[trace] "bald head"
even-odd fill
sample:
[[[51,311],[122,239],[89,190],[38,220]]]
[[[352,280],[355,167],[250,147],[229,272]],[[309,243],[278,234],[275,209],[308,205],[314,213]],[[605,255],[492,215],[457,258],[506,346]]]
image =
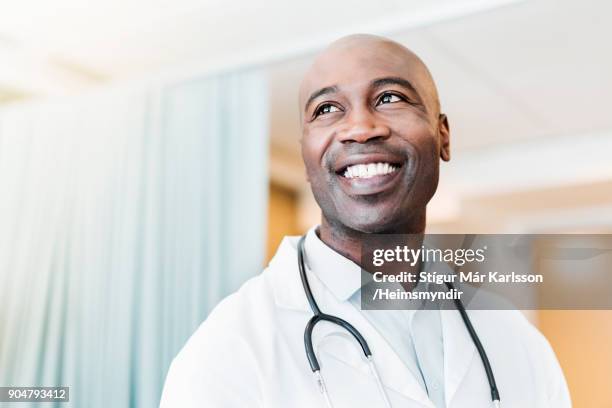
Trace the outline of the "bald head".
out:
[[[303,115],[308,103],[311,102],[315,93],[326,87],[340,86],[344,83],[353,83],[364,80],[363,71],[368,71],[372,79],[379,73],[384,76],[393,75],[400,78],[409,78],[410,84],[423,100],[424,105],[431,114],[437,116],[440,111],[438,94],[435,84],[429,71],[421,59],[413,52],[404,46],[387,38],[365,34],[356,34],[344,37],[332,43],[316,57],[312,65],[305,74],[300,87],[299,98],[300,111]],[[355,71],[356,66],[361,69]]]
[[[353,35],[339,39],[318,55],[302,81],[299,96],[302,131],[302,152],[307,174],[314,196],[322,210],[321,238],[341,253],[352,253],[356,248],[336,248],[331,242],[341,234],[356,238],[359,233],[387,232],[404,233],[424,231],[426,205],[437,189],[440,158],[448,161],[450,157],[448,120],[440,112],[436,87],[426,66],[414,53],[398,43],[384,38],[368,35]]]

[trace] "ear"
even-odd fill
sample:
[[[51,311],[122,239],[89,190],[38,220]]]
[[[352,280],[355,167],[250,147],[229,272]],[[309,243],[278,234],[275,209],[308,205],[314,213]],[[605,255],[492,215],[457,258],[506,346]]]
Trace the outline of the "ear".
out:
[[[450,161],[451,156],[450,151],[450,130],[447,116],[444,114],[440,114],[438,122],[438,131],[440,139],[440,155],[441,159],[447,162]]]

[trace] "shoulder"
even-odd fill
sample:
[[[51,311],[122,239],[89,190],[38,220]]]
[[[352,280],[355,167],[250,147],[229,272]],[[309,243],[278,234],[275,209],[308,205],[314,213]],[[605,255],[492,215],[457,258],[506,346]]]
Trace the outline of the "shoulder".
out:
[[[217,352],[211,354],[211,350],[222,350],[230,348],[237,349],[245,349],[245,345],[239,344],[246,338],[257,332],[258,317],[268,314],[273,310],[274,301],[267,271],[265,269],[263,273],[246,281],[239,290],[223,299],[214,309],[188,340],[175,359],[176,361],[184,360],[201,359],[208,355],[219,356]]]
[[[523,369],[532,375],[533,380],[544,392],[552,406],[561,407],[571,407],[568,388],[562,369],[551,345],[544,335],[531,323],[520,310],[497,310],[491,311],[479,310],[477,311],[470,311],[470,315],[478,316],[478,331],[483,332],[486,342],[485,349],[493,349],[515,364],[524,364]]]
[[[252,347],[261,346],[265,336],[269,336],[271,331],[263,329],[274,323],[281,309],[276,304],[283,304],[284,299],[289,296],[291,291],[288,287],[292,285],[299,285],[299,279],[288,279],[297,268],[295,261],[296,237],[286,237],[281,244],[277,252],[269,264],[262,273],[246,281],[238,290],[221,301],[211,312],[190,338],[174,360],[177,361],[188,361],[205,357],[214,358],[219,358],[219,353],[210,351],[217,350],[245,351]]]
[[[250,279],[237,291],[220,302],[192,335],[172,362],[167,375],[161,402],[161,408],[177,406],[193,407],[205,405],[216,406],[223,404],[227,406],[257,406],[260,399],[259,390],[256,386],[257,382],[252,380],[260,377],[253,344],[256,334],[262,332],[256,330],[257,315],[270,305],[269,289],[264,271],[261,275]]]
[[[505,309],[497,310],[468,310],[469,315],[474,318],[478,323],[479,330],[487,333],[489,337],[500,340],[500,335],[503,339],[503,343],[512,343],[516,345],[520,345],[523,350],[528,353],[540,354],[552,352],[552,348],[542,333],[529,321],[524,313],[518,310],[512,308],[511,304],[507,304]]]
[[[469,305],[470,311],[470,315],[474,314],[477,318],[481,320],[486,327],[482,329],[489,330],[498,337],[502,333],[507,341],[522,344],[527,352],[548,353],[553,351],[550,345],[544,336],[527,318],[525,314],[509,301],[495,293],[490,292],[486,290],[478,290]]]

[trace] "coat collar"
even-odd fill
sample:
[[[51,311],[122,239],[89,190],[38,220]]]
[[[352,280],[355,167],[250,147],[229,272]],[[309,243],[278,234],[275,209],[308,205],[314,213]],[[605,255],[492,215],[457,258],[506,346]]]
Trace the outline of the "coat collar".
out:
[[[361,269],[358,265],[339,254],[329,247],[319,239],[316,233],[316,227],[312,227],[306,234],[305,247],[305,261],[309,282],[314,293],[321,293],[321,287],[327,295],[331,294],[337,302],[345,302],[361,288]],[[310,309],[303,293],[303,289],[299,276],[299,271],[297,261],[297,243],[301,237],[291,236],[283,239],[276,253],[270,262],[269,271],[273,277],[272,281],[275,303],[279,306],[290,309],[309,311]]]
[[[310,310],[306,297],[304,295],[303,288],[299,276],[299,271],[297,263],[297,244],[300,237],[296,236],[288,236],[283,239],[277,251],[271,260],[265,273],[268,277],[271,285],[275,303],[278,307],[291,310],[309,312]],[[318,284],[315,280],[311,285]]]
[[[360,289],[361,285],[361,270],[360,266],[335,251],[324,243],[317,235],[317,227],[310,229],[307,234],[305,242],[305,256],[308,269],[314,273],[317,277],[334,296],[339,301],[346,301]]]

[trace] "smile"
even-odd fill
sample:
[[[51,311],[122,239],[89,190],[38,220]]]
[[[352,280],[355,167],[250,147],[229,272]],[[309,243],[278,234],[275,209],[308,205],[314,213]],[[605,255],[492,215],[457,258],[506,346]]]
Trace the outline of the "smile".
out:
[[[352,164],[341,170],[337,174],[342,190],[348,195],[352,197],[379,194],[384,192],[393,191],[397,188],[404,178],[403,174],[412,167],[408,162],[404,163],[381,161],[375,161],[375,162]]]
[[[342,174],[346,178],[350,179],[357,178],[371,178],[377,176],[382,176],[390,174],[396,171],[400,167],[391,163],[381,162],[377,162],[377,163],[359,164],[352,165],[347,167]]]
[[[377,152],[363,152],[346,156],[339,158],[333,166],[332,171],[340,182],[339,184],[344,193],[352,197],[372,195],[383,193],[396,190],[405,179],[407,174],[412,174],[414,165],[411,157],[387,151],[379,151]]]

